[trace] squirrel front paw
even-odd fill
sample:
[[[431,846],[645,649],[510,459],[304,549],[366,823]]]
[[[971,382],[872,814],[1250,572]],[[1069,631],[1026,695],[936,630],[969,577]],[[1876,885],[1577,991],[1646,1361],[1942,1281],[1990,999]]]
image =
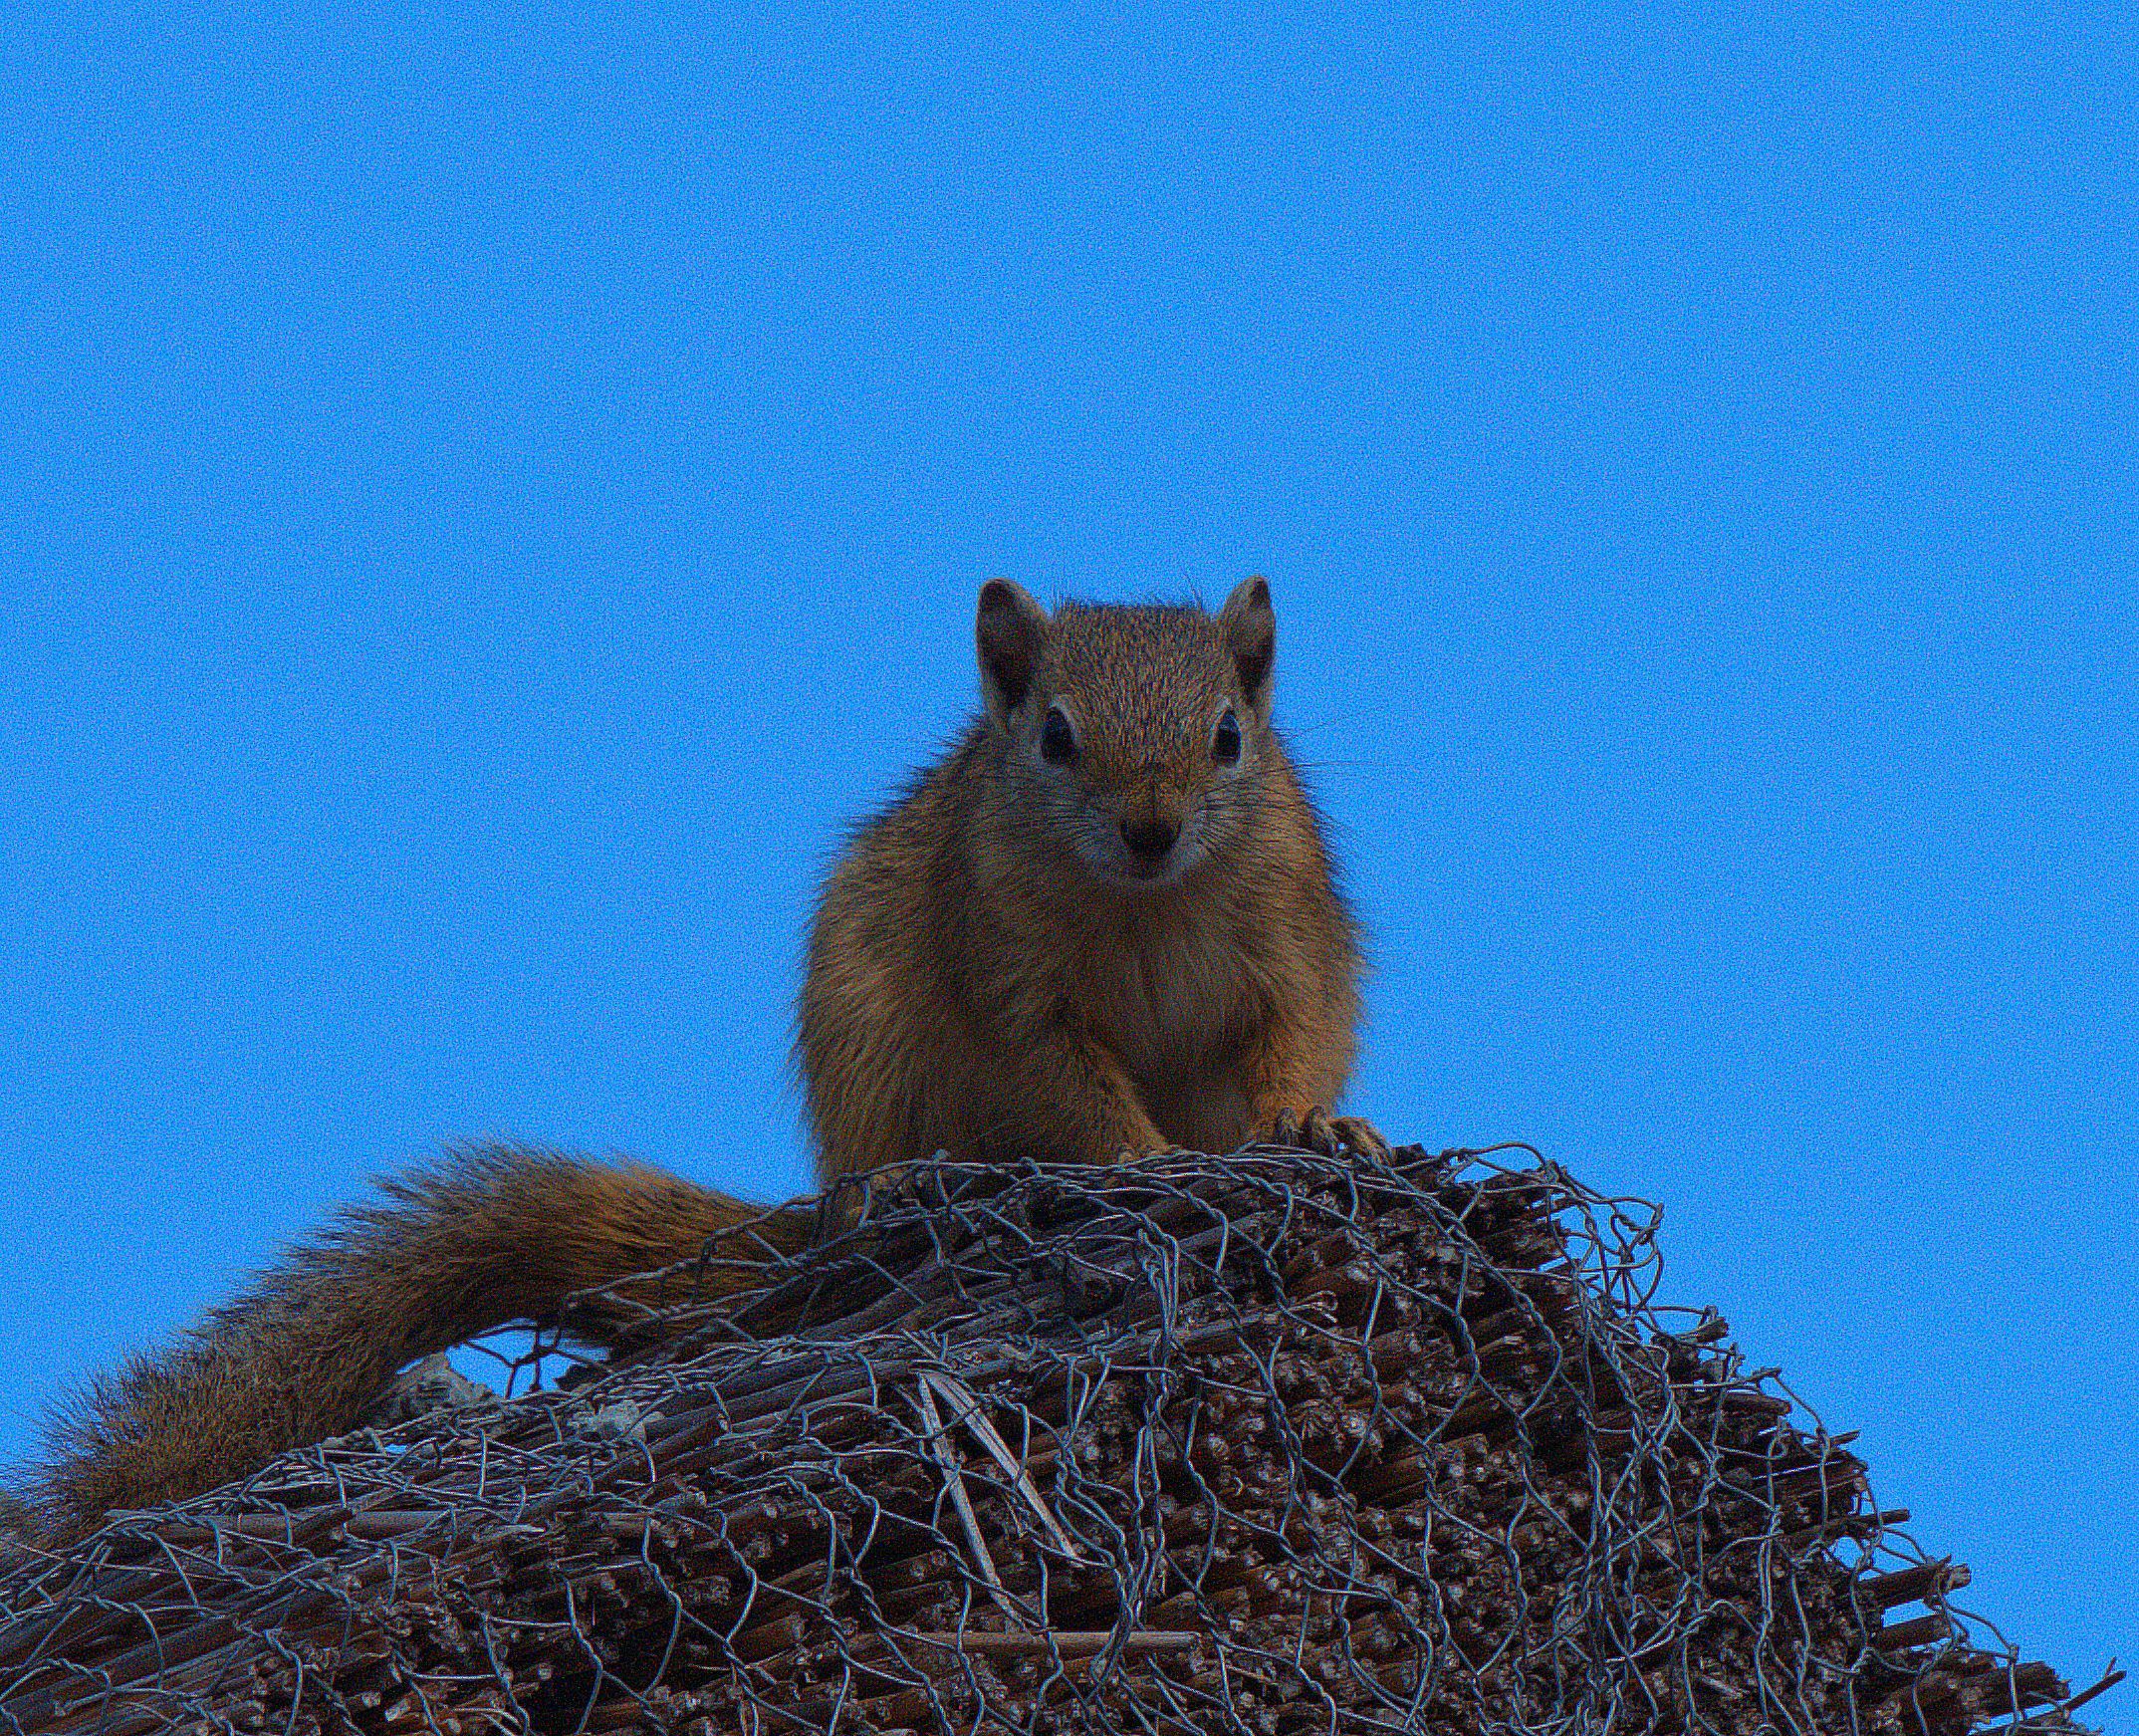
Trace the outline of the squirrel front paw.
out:
[[[1392,1147],[1370,1123],[1357,1116],[1331,1116],[1321,1106],[1313,1106],[1299,1114],[1289,1109],[1279,1111],[1269,1122],[1264,1136],[1269,1143],[1312,1152],[1335,1160],[1347,1153],[1378,1161],[1388,1159]]]

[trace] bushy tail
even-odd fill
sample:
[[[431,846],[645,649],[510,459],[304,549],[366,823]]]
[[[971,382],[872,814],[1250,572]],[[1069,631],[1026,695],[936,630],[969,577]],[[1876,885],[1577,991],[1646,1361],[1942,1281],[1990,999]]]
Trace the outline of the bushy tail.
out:
[[[729,1294],[753,1284],[750,1262],[808,1245],[816,1222],[809,1211],[769,1212],[652,1169],[491,1146],[385,1183],[386,1203],[354,1206],[159,1358],[139,1358],[91,1385],[54,1421],[48,1457],[24,1492],[44,1534],[58,1542],[82,1536],[108,1512],[184,1499],[255,1471],[277,1453],[345,1432],[404,1364],[516,1320],[550,1318],[568,1295],[704,1255],[711,1238],[739,1229],[695,1277],[697,1294]],[[694,1288],[678,1283],[672,1301]]]

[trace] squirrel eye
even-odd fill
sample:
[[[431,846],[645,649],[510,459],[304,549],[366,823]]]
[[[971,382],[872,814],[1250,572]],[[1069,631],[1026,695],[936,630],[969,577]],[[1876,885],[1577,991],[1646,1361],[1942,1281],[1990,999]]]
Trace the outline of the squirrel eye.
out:
[[[1240,727],[1235,712],[1229,707],[1221,717],[1217,725],[1212,749],[1215,760],[1224,764],[1233,764],[1239,760],[1242,746]]]
[[[1041,756],[1050,763],[1059,765],[1068,763],[1074,758],[1076,750],[1074,735],[1067,715],[1058,707],[1051,706],[1045,717],[1040,742]]]

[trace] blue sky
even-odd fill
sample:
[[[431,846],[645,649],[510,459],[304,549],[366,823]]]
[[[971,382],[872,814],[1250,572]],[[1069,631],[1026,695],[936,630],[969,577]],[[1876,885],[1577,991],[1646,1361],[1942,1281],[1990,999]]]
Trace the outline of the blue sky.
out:
[[[1168,598],[1266,572],[1280,611],[1280,708],[1333,823],[1376,963],[1356,1110],[1429,1145],[1530,1138],[1593,1183],[1662,1202],[1671,1299],[1712,1304],[1869,1458],[1881,1500],[1977,1569],[1972,1602],[2075,1677],[2139,1648],[2139,1258],[2133,1252],[2139,586],[2132,36],[2110,9],[1316,9],[949,11],[280,13],[154,6],[18,11],[0,43],[0,1456],[27,1450],[39,1406],[68,1382],[167,1334],[379,1169],[473,1133],[622,1151],[769,1197],[807,1181],[787,1049],[802,922],[840,835],[967,715],[972,595],[996,573],[1044,594]]]

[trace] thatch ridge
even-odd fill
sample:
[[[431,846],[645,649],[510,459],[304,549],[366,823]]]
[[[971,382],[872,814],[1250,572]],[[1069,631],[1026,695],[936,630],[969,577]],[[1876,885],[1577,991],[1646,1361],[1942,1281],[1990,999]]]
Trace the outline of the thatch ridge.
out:
[[[1863,1465],[1727,1346],[1720,1320],[1658,1306],[1652,1210],[1590,1193],[1553,1165],[1408,1149],[1386,1164],[1260,1147],[1222,1158],[1179,1153],[1103,1170],[924,1163],[866,1195],[855,1226],[724,1303],[696,1301],[688,1266],[610,1364],[542,1394],[332,1441],[185,1507],[117,1517],[84,1546],[0,1577],[0,1732],[328,1731],[1218,1730],[1252,1732],[1867,1732],[2073,1731],[2068,1688],[2045,1667],[1980,1643],[1950,1601],[1967,1570],[1925,1556],[1870,1499]]]

